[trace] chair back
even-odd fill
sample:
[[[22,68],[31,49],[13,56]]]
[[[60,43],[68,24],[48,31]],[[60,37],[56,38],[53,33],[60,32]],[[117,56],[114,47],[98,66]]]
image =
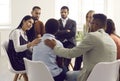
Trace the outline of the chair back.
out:
[[[88,81],[117,81],[118,77],[120,64],[119,65],[120,60],[115,60],[117,61],[109,62],[101,62],[95,65],[87,80]]]
[[[8,41],[4,41],[2,45],[4,51],[7,55],[8,45]]]
[[[25,70],[21,71],[18,71],[14,70],[11,64],[10,59],[7,52],[8,48],[8,44],[9,42],[8,41],[4,41],[2,44],[3,49],[6,55],[7,55],[8,61],[8,67],[10,71],[14,73],[19,74],[25,73]]]
[[[24,61],[26,69],[26,70],[28,77],[29,81],[54,81],[54,80],[50,72],[47,67],[43,62],[39,61],[32,61],[25,58],[24,57]]]

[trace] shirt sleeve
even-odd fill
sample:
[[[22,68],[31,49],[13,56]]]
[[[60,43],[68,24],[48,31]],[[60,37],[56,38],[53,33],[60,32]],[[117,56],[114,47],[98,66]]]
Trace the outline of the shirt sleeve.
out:
[[[18,30],[14,30],[12,34],[12,38],[14,46],[16,52],[21,52],[26,50],[27,48],[27,44],[21,45],[20,44],[20,39],[19,41],[20,35],[20,31]]]
[[[85,37],[85,39],[83,39],[83,41],[77,46],[73,48],[69,49],[70,48],[65,48],[57,46],[55,46],[54,50],[55,54],[62,57],[69,58],[78,57],[84,54],[86,54],[86,52],[87,52],[92,49],[93,49],[95,44],[94,43],[93,37],[91,35],[87,35],[89,36]]]

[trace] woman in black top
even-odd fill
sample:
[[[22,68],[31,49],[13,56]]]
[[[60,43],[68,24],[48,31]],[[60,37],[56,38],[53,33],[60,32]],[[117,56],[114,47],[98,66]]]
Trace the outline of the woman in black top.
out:
[[[26,70],[25,69],[25,67],[23,59],[24,57],[30,59],[31,59],[32,55],[32,47],[39,43],[40,41],[40,39],[38,38],[35,39],[31,42],[29,42],[27,38],[26,31],[30,29],[32,26],[34,22],[33,23],[33,18],[30,16],[28,15],[24,17],[21,22],[19,26],[10,33],[9,39],[8,50],[7,50],[9,58],[10,58],[10,61],[13,68],[14,69],[18,71]],[[25,74],[23,74],[25,81],[28,81],[27,75]]]

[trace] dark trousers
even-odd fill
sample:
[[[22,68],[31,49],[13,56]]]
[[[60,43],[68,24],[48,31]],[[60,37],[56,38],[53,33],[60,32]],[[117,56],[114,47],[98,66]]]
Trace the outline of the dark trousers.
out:
[[[53,77],[55,81],[64,81],[66,76],[66,72],[64,70],[58,75],[59,76]]]
[[[69,65],[71,61],[71,59],[63,58],[64,61],[62,62],[64,62],[63,67],[63,68],[66,72],[69,71]]]
[[[75,59],[75,64],[73,69],[74,71],[82,69],[81,68],[81,67],[83,56],[82,55],[78,57]]]
[[[69,71],[69,67],[68,69],[69,64],[71,61],[71,59],[69,59],[57,56],[56,58],[57,64],[60,68],[62,68],[65,72]]]
[[[66,69],[64,70],[69,71],[69,65],[71,61],[71,59],[65,58],[63,58],[64,62],[64,66],[63,69]],[[63,43],[64,47],[67,48],[72,48],[76,46],[72,43],[68,41],[67,41]]]

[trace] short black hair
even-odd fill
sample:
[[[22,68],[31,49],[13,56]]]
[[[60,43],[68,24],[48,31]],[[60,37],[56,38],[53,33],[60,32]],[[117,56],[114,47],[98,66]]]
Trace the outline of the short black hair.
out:
[[[107,16],[103,14],[94,14],[93,17],[93,19],[98,19],[101,26],[106,27],[107,20]]]
[[[106,32],[107,33],[110,35],[110,34],[114,34],[115,32],[115,25],[112,19],[107,19],[107,23]]]
[[[63,9],[67,9],[69,12],[69,8],[67,6],[63,6],[62,5],[61,10]]]
[[[52,18],[48,19],[45,25],[45,29],[46,33],[53,34],[54,35],[58,30],[59,24],[58,20],[54,19],[55,18]]]
[[[38,6],[34,6],[32,9],[33,12],[35,9],[42,9]]]

